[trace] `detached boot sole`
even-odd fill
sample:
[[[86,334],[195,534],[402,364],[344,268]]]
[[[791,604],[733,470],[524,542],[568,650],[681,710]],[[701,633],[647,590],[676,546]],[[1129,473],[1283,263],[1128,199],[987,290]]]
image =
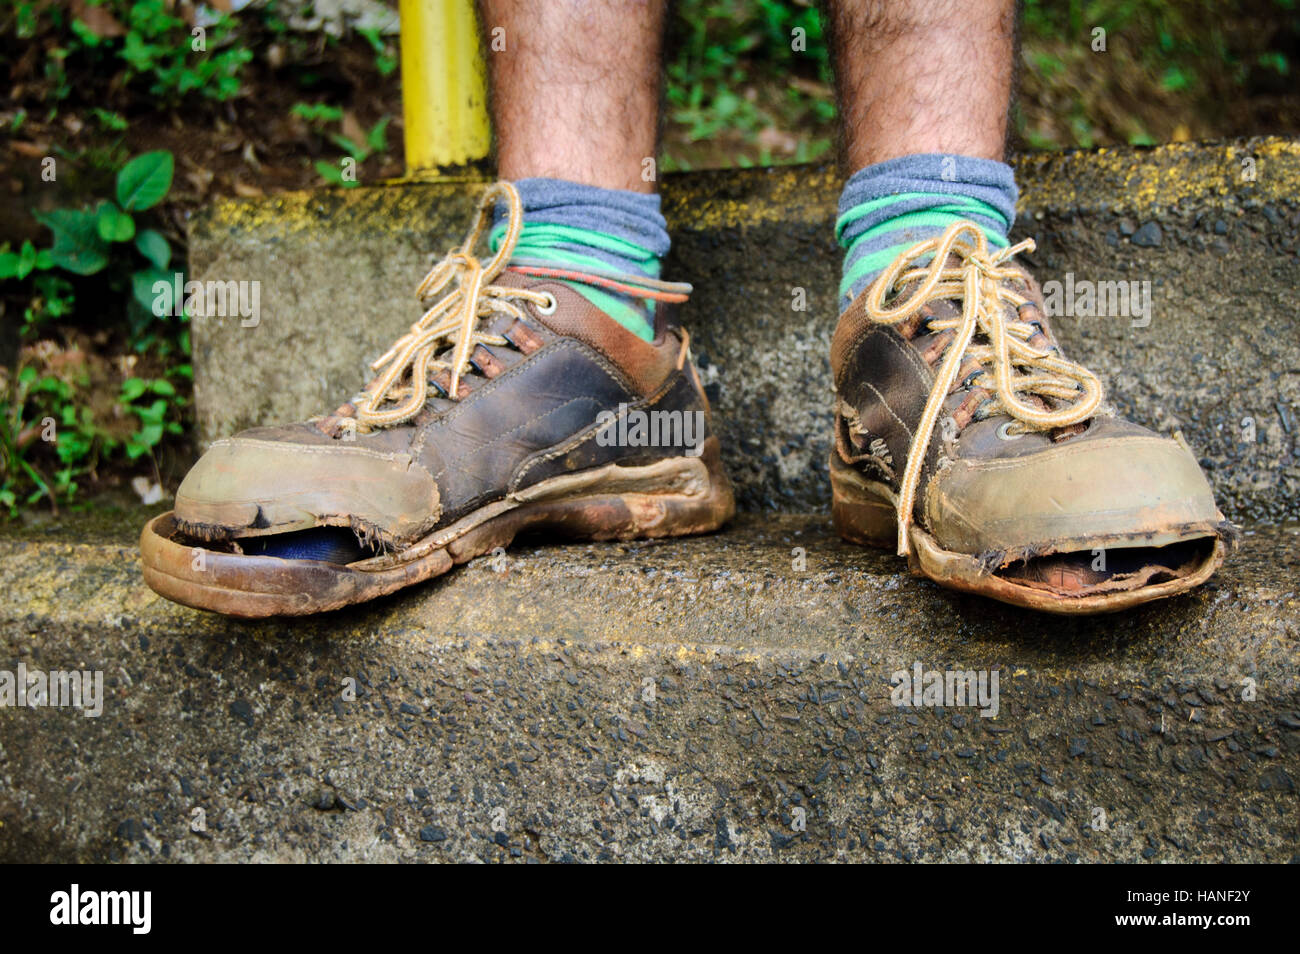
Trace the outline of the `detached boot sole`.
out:
[[[524,529],[549,529],[566,538],[605,540],[668,537],[709,532],[720,528],[734,513],[734,496],[720,463],[718,440],[711,436],[699,457],[674,457],[641,466],[608,465],[548,480],[484,506],[402,549],[347,564],[252,555],[240,552],[238,537],[218,545],[185,535],[170,511],[148,522],[140,537],[145,582],[163,597],[192,607],[244,618],[309,615],[367,601],[443,574],[455,566],[510,543]]]
[[[1124,561],[1124,570],[1099,580],[1082,580],[1077,565],[1092,560],[1091,551],[1074,555],[1045,553],[1032,567],[1022,562],[1002,566],[990,565],[977,556],[942,549],[931,535],[914,523],[910,529],[909,570],[948,588],[991,598],[1011,605],[1059,615],[1086,615],[1114,612],[1188,591],[1204,583],[1222,564],[1231,547],[1232,537],[1228,531],[1209,537],[1202,529],[1181,539],[1147,545],[1141,540],[1118,540],[1108,543],[1107,552],[1117,557],[1127,552],[1153,558],[1144,563],[1141,559]],[[893,550],[897,541],[897,503],[892,489],[885,483],[874,481],[841,462],[832,452],[830,464],[833,497],[832,521],[837,534],[852,543]],[[1097,541],[1097,547],[1106,547],[1106,541]]]

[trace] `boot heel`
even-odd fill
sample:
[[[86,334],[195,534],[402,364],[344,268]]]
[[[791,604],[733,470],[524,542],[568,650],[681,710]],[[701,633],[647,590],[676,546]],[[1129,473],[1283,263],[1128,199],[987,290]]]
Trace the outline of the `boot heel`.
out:
[[[895,495],[888,485],[868,479],[853,469],[839,462],[833,454],[830,467],[832,490],[832,523],[837,533],[848,541],[864,545],[893,549],[897,541],[897,524]]]

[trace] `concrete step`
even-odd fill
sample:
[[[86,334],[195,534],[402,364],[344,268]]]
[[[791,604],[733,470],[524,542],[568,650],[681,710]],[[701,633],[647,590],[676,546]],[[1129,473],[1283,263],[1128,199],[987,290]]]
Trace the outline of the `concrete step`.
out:
[[[1248,527],[1241,553],[1197,593],[1116,617],[1054,620],[948,592],[907,575],[900,559],[839,542],[822,515],[745,515],[713,537],[634,544],[515,544],[504,560],[480,559],[426,586],[347,612],[301,621],[237,622],[166,603],[143,586],[130,536],[146,514],[128,509],[83,533],[74,518],[0,539],[0,658],[8,668],[102,670],[106,697],[98,719],[73,710],[0,708],[0,860],[593,860],[1298,860],[1300,527]],[[896,707],[890,678],[918,667],[998,672],[997,715],[967,705]]]
[[[1059,317],[1056,323],[1069,352],[1101,374],[1121,411],[1165,433],[1180,429],[1202,458],[1229,519],[1259,522],[1300,520],[1300,311],[1295,306],[1300,260],[1300,141],[1257,139],[1215,144],[1033,155],[1016,162],[1023,195],[1015,237],[1036,236],[1040,250],[1026,257],[1043,282],[1150,282],[1152,307],[1148,317]],[[206,441],[244,426],[296,419],[334,407],[368,376],[364,365],[419,315],[411,292],[431,259],[462,240],[481,183],[380,185],[219,203],[194,218],[190,235],[192,276],[205,281],[260,281],[260,324],[243,328],[236,317],[194,323],[196,391],[200,435]],[[684,316],[718,413],[725,457],[744,509],[800,512],[826,509],[829,491],[825,475],[831,400],[827,353],[835,319],[839,256],[832,237],[839,180],[828,167],[785,168],[667,176],[662,191],[675,246],[664,273],[698,289]],[[800,289],[808,310],[793,310]]]
[[[950,593],[908,575],[897,557],[842,544],[827,528],[828,348],[838,256],[830,240],[837,181],[826,168],[673,176],[663,194],[677,243],[667,273],[698,285],[687,320],[718,411],[728,463],[747,511],[722,533],[698,539],[613,545],[518,542],[503,559],[480,559],[429,585],[350,611],[307,620],[240,623],[161,601],[141,581],[134,538],[150,513],[128,505],[7,526],[0,548],[0,694],[7,671],[85,669],[104,673],[103,713],[0,707],[0,860],[592,860],[1299,860],[1300,711],[1296,418],[1300,407],[1300,338],[1295,307],[1300,143],[1261,140],[1022,159],[1022,219],[1042,243],[1031,259],[1041,279],[1152,282],[1151,323],[1124,318],[1058,319],[1068,349],[1106,376],[1121,407],[1163,430],[1180,429],[1203,456],[1226,514],[1248,526],[1241,553],[1197,593],[1113,617],[1061,621]],[[221,204],[195,218],[191,237],[194,278],[261,282],[261,321],[200,319],[194,329],[198,416],[203,437],[329,408],[364,376],[363,363],[416,316],[410,291],[429,258],[461,238],[479,183],[403,184]],[[894,675],[962,671],[998,684],[996,700],[898,706]],[[797,288],[806,292],[808,311],[791,309]]]

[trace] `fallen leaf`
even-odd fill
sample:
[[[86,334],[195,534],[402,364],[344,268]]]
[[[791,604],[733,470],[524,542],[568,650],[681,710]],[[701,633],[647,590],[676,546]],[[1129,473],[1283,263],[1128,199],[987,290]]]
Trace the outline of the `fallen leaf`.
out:
[[[348,139],[357,144],[364,144],[366,140],[366,132],[354,113],[350,111],[346,111],[341,122],[341,134]]]
[[[821,99],[831,99],[832,91],[829,85],[799,77],[792,77],[789,82],[792,87],[810,96]]]
[[[197,169],[185,173],[186,178],[195,188],[201,199],[205,195],[213,179],[213,174],[210,170],[204,169]]]
[[[19,155],[28,158],[42,158],[49,155],[49,145],[45,143],[31,142],[15,140],[10,143],[11,150]]]
[[[84,0],[75,0],[72,10],[74,18],[81,21],[95,36],[101,38],[122,36],[126,32],[122,24],[103,6],[92,6]]]

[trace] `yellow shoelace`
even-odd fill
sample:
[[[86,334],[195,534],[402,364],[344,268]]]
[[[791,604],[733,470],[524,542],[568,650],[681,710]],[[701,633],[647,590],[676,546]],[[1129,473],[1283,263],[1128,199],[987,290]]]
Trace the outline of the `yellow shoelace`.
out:
[[[455,282],[456,286],[428,309],[388,351],[370,366],[378,374],[353,401],[357,423],[365,428],[393,426],[411,419],[423,408],[428,397],[430,368],[450,371],[449,396],[458,394],[460,378],[469,366],[471,354],[477,344],[504,346],[509,344],[506,338],[479,331],[480,319],[502,313],[523,319],[525,313],[514,301],[526,301],[545,308],[553,305],[552,295],[491,284],[506,267],[523,227],[522,203],[513,185],[500,181],[487,190],[480,201],[476,221],[464,243],[431,268],[416,290],[417,297],[425,305]],[[507,230],[499,250],[485,265],[473,254],[498,200],[505,200],[509,209]],[[449,343],[455,348],[449,361],[435,358]]]
[[[1007,415],[1019,423],[1019,430],[1050,430],[1080,423],[1093,416],[1103,399],[1102,384],[1091,371],[1057,354],[1032,348],[1026,341],[1038,330],[1027,322],[1006,319],[1006,304],[1018,308],[1029,300],[1004,284],[1022,274],[1008,263],[1012,256],[1035,247],[1031,239],[991,254],[984,232],[970,220],[953,224],[939,237],[916,245],[899,256],[872,284],[866,300],[866,312],[871,321],[889,326],[901,322],[930,301],[961,299],[961,316],[928,321],[931,332],[954,330],[910,445],[898,497],[898,554],[909,554],[909,534],[922,468],[933,431],[967,355],[992,371],[994,412]],[[1048,409],[1020,398],[1032,394],[1058,403]],[[908,284],[920,281],[919,285],[905,297],[897,297],[885,304],[887,294],[901,295]],[[917,259],[932,256],[929,265],[916,267]],[[975,335],[983,335],[985,342],[977,344]]]

